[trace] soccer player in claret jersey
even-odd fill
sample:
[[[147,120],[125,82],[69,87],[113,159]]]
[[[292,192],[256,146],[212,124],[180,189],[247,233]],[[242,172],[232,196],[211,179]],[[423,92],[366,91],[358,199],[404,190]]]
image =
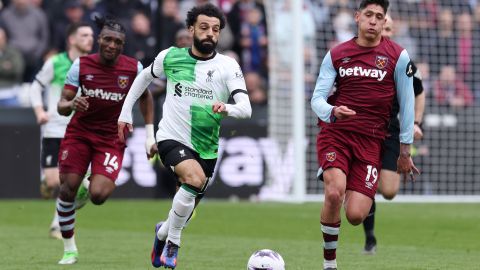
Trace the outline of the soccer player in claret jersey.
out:
[[[397,96],[400,108],[400,155],[397,161],[398,171],[406,177],[418,171],[410,156],[410,145],[413,141],[414,111],[414,98],[412,78],[413,74],[408,53],[394,42],[381,36],[386,14],[389,4],[388,0],[362,0],[355,14],[358,36],[331,49],[324,57],[311,102],[312,108],[320,119],[319,123],[321,130],[317,138],[317,150],[320,169],[319,173],[323,172],[324,190],[325,198],[321,213],[321,229],[324,241],[324,269],[337,269],[336,251],[340,229],[340,211],[343,203],[347,220],[353,225],[360,225],[369,212],[376,192],[382,145],[386,134],[392,108],[393,96]],[[329,97],[330,91],[336,81],[336,91]]]
[[[399,140],[400,124],[398,118],[399,107],[397,99],[395,97],[388,129],[388,134],[384,143],[382,158],[382,165],[378,181],[379,181],[378,190],[386,200],[392,200],[398,192],[400,185],[400,175],[396,172],[397,168],[396,160],[399,158]],[[425,103],[425,95],[423,88],[420,72],[412,61],[411,63],[413,78],[413,87],[415,95],[415,110],[414,139],[419,141],[423,136],[423,132],[421,128]],[[373,255],[376,251],[377,241],[374,232],[374,227],[376,204],[374,201],[368,215],[363,222],[363,225],[366,238],[364,249],[364,254]],[[385,37],[391,38],[393,35],[394,25],[391,17],[387,14],[385,23],[382,34]]]
[[[193,34],[194,42],[191,48],[183,48],[171,47],[160,52],[153,63],[136,78],[131,90],[127,97],[118,122],[119,134],[122,139],[125,125],[132,129],[132,107],[135,101],[154,78],[165,74],[167,78],[167,95],[164,105],[163,114],[156,137],[158,144],[158,151],[163,164],[174,172],[181,186],[175,196],[166,221],[158,223],[155,228],[155,238],[151,258],[153,267],[175,268],[177,264],[177,256],[183,227],[194,209],[196,197],[203,196],[216,163],[219,138],[220,121],[223,117],[246,118],[251,117],[251,107],[242,72],[237,62],[232,58],[220,54],[215,51],[221,29],[225,27],[225,19],[222,12],[211,3],[195,7],[188,12],[186,23],[189,31]],[[235,100],[235,104],[226,104],[230,96]]]
[[[64,255],[58,264],[72,264],[78,261],[78,253],[74,238],[75,212],[74,200],[78,188],[90,163],[91,172],[89,192],[92,203],[98,205],[103,204],[115,189],[115,182],[122,165],[123,156],[126,145],[124,141],[118,140],[117,129],[117,120],[126,96],[137,74],[143,70],[141,63],[134,59],[121,54],[125,40],[125,28],[117,22],[111,19],[96,19],[101,31],[98,38],[99,49],[98,53],[80,57],[73,64],[68,72],[61,98],[58,104],[58,112],[62,115],[69,115],[74,112],[61,144],[59,153],[60,187],[60,193],[57,202],[57,209],[60,221],[60,227],[64,243]],[[153,101],[149,91],[145,91],[140,98],[140,107],[146,124],[153,125]],[[81,94],[77,97],[77,91],[80,87]]]
[[[67,27],[67,51],[56,54],[47,60],[40,71],[36,76],[30,87],[30,99],[37,119],[37,123],[42,125],[42,134],[41,165],[43,169],[44,179],[41,184],[43,197],[50,198],[55,193],[54,190],[60,185],[58,165],[58,156],[61,139],[64,137],[65,131],[70,118],[58,114],[57,110],[57,106],[64,84],[66,75],[74,60],[80,56],[88,54],[92,50],[93,44],[93,31],[89,24],[85,23],[73,23]],[[55,208],[55,215],[50,227],[50,237],[61,239],[61,236],[57,212]],[[43,88],[46,92],[46,102],[47,111],[45,111],[42,96]]]

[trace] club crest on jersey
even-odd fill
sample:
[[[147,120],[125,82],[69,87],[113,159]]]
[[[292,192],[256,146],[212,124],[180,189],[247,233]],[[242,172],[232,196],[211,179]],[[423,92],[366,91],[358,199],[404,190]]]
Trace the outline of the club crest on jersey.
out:
[[[129,82],[129,76],[124,76],[120,75],[119,77],[118,75],[118,79],[117,82],[119,87],[123,89],[127,87]]]
[[[65,160],[68,156],[68,150],[64,150],[62,153],[61,160]]]
[[[378,56],[377,54],[375,63],[377,68],[382,69],[386,67],[388,63],[388,58],[384,56]]]
[[[330,152],[326,154],[326,159],[327,161],[332,162],[336,159],[336,153],[334,152]]]
[[[213,75],[215,71],[216,70],[210,70],[207,72],[207,76],[208,76],[206,80],[206,82],[212,82],[213,80]]]

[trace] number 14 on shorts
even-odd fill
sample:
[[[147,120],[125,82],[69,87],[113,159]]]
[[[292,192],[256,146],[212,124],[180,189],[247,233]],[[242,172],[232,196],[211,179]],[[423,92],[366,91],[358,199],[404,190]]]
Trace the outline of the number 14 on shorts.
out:
[[[105,159],[103,165],[107,168],[105,168],[107,172],[112,173],[115,169],[115,171],[118,170],[119,165],[118,164],[116,155],[111,155],[110,153],[106,152],[105,153]]]

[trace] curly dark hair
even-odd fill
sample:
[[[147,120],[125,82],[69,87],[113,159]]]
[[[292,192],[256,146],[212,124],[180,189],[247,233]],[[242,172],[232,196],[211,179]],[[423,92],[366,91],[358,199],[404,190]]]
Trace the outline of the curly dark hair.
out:
[[[99,17],[95,16],[95,22],[96,24],[99,28],[100,29],[108,28],[110,30],[126,34],[126,30],[124,26],[113,18],[113,17],[106,15],[108,16],[103,17]]]
[[[359,10],[362,10],[367,6],[371,4],[375,4],[380,6],[384,9],[384,13],[386,14],[389,6],[389,1],[387,0],[362,0],[359,6]]]
[[[208,3],[203,5],[197,6],[193,8],[187,13],[187,17],[186,22],[187,27],[193,26],[196,21],[198,16],[201,15],[205,15],[209,17],[215,17],[219,19],[220,21],[220,29],[223,29],[225,27],[226,21],[225,17],[223,13],[219,8],[214,5],[210,3]]]

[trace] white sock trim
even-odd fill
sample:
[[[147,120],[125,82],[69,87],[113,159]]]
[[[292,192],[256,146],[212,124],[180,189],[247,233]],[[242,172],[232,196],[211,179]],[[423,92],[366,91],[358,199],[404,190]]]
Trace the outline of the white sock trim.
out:
[[[334,260],[325,260],[324,258],[324,268],[337,268],[337,264],[336,259]]]
[[[78,251],[75,243],[75,239],[73,235],[71,238],[67,239],[64,238],[63,240],[64,244],[64,251]]]
[[[339,227],[333,227],[322,225],[321,224],[321,228],[322,232],[327,234],[334,235],[338,235],[339,233]]]

